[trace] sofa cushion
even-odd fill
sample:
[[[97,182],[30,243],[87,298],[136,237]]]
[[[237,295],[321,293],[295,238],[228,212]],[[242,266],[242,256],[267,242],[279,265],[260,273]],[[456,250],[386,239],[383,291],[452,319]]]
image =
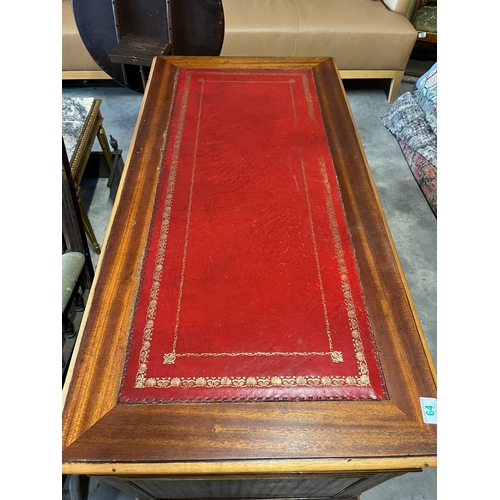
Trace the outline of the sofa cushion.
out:
[[[74,291],[85,262],[85,257],[82,253],[76,252],[69,252],[62,255],[62,313],[63,313]]]
[[[417,11],[413,20],[413,24],[416,30],[424,32],[437,33],[437,6],[425,6]]]
[[[402,140],[409,146],[416,151],[432,164],[437,167],[437,129],[433,129],[426,118],[426,114],[415,99],[415,95],[418,91],[403,93],[391,107],[387,113],[383,115],[380,119],[382,123],[398,140]]]
[[[365,0],[244,0],[223,0],[225,23],[224,39],[221,56],[319,56],[334,57],[340,70],[404,70],[418,34],[408,19],[387,9],[381,1]]]
[[[415,85],[416,89],[430,102],[435,109],[437,109],[437,62],[432,65],[432,66],[429,70],[422,75],[417,81]]]

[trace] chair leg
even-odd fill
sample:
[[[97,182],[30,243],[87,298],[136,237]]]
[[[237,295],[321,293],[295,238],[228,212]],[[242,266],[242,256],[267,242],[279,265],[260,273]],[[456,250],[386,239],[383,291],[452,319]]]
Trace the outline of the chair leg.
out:
[[[79,312],[83,312],[85,308],[85,306],[82,294],[78,292],[76,292],[75,297],[73,302],[75,306],[75,309]]]
[[[69,488],[71,500],[87,500],[89,491],[89,476],[83,475],[69,475]]]
[[[112,155],[105,131],[102,125],[98,128],[98,132],[97,137],[103,152],[106,161],[110,169],[112,168],[113,160]]]
[[[94,232],[89,219],[83,203],[79,197],[78,200],[80,210],[85,231],[87,234],[91,242],[96,253],[99,254],[101,253],[101,249],[98,243]]]
[[[74,324],[68,316],[63,316],[62,327],[64,336],[68,339],[72,339],[76,336],[76,332],[74,328]]]

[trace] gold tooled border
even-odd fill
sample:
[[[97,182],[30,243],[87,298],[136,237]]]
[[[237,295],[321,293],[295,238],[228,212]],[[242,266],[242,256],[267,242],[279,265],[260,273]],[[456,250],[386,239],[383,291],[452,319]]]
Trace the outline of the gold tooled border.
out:
[[[325,197],[331,232],[333,237],[345,301],[359,373],[355,376],[330,376],[212,377],[147,377],[146,375],[156,312],[157,298],[160,288],[165,250],[168,234],[172,204],[186,113],[191,78],[197,71],[184,70],[186,74],[186,80],[181,102],[179,120],[174,141],[174,147],[157,250],[149,303],[136,376],[135,388],[189,388],[198,387],[209,388],[232,387],[311,387],[370,386],[369,372],[365,357],[355,310],[355,305],[351,297],[349,280],[333,204],[331,187],[329,183],[324,158],[319,158],[318,162],[325,186]],[[343,362],[342,353],[334,350],[330,331],[325,297],[322,285],[322,280],[304,164],[302,156],[301,161],[315,255],[330,352],[293,353],[287,352],[257,353],[176,353],[177,341],[188,236],[199,133],[204,85],[206,80],[199,77],[202,87],[200,98],[193,165],[180,286],[176,315],[175,331],[172,351],[164,355],[164,364],[174,364],[177,357],[232,356],[319,356],[330,355],[334,363]],[[301,70],[303,91],[305,95],[311,122],[315,124],[316,118],[307,75],[311,70]],[[216,72],[204,71],[202,75],[217,74],[247,76],[266,75],[296,77],[298,73],[252,72]],[[291,98],[296,128],[298,127],[293,90],[294,79],[272,83],[286,83],[290,85]],[[177,91],[178,79],[175,84],[174,95]]]

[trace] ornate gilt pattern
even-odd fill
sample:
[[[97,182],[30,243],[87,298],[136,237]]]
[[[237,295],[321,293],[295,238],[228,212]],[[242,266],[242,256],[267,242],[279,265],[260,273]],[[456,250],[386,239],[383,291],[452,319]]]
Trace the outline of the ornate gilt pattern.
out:
[[[238,377],[147,377],[146,372],[153,333],[157,302],[161,279],[173,197],[181,144],[185,122],[185,117],[191,77],[195,72],[186,70],[186,83],[181,100],[179,122],[176,133],[165,201],[160,236],[157,247],[154,275],[149,297],[150,301],[147,313],[135,384],[135,388],[183,388],[204,387],[209,388],[232,387],[310,387],[369,386],[370,381],[357,321],[354,303],[350,293],[350,286],[332,200],[332,195],[323,158],[319,159],[320,170],[325,184],[325,196],[332,235],[335,243],[337,260],[354,347],[359,370],[358,374],[353,376],[279,376],[265,377],[260,376]],[[330,356],[333,363],[343,362],[342,352],[334,350],[322,280],[304,162],[301,157],[301,165],[309,213],[310,224],[326,327],[326,331],[330,348],[329,352],[288,352],[216,353],[176,353],[178,333],[189,226],[196,162],[195,151],[192,173],[188,213],[179,292],[172,350],[164,355],[164,364],[174,364],[177,358],[192,357],[204,357],[313,356]],[[315,121],[314,109],[307,77],[304,73],[302,81],[311,121]],[[294,114],[297,122],[293,91],[294,79],[282,82],[289,83]],[[199,127],[203,94],[204,78],[199,78],[202,85],[202,94],[200,98],[198,122]],[[296,76],[296,74],[288,75],[281,72],[275,74],[281,76]],[[199,128],[197,129],[195,145],[197,145]],[[239,73],[238,74],[256,75],[253,73]],[[212,74],[204,71],[203,75]]]
[[[164,355],[164,364],[174,364],[176,359],[176,358],[195,357],[262,357],[285,356],[301,356],[305,357],[316,356],[330,356],[334,363],[338,363],[343,361],[342,353],[340,351],[322,352],[241,352],[237,353],[233,352],[225,353],[177,353],[173,351]]]
[[[348,269],[345,263],[344,252],[342,246],[342,241],[339,234],[338,226],[334,206],[332,200],[332,194],[325,163],[324,158],[319,158],[319,165],[325,188],[325,198],[329,221],[330,228],[334,243],[338,268],[344,294],[345,303],[347,311],[356,358],[358,364],[359,372],[362,378],[365,376],[369,384],[369,376],[368,369],[365,358],[363,345],[359,337],[360,337],[355,305],[351,293],[351,287],[349,282]]]
[[[246,387],[250,388],[283,387],[316,387],[365,386],[369,385],[369,380],[367,376],[355,377],[311,376],[284,376],[262,377],[192,377],[188,378],[180,377],[150,378],[145,379],[144,384],[140,387],[163,388],[182,388],[205,387],[209,388],[232,387],[239,388]]]
[[[192,78],[188,72],[186,86],[182,98],[181,103],[179,124],[174,142],[174,148],[168,181],[167,191],[161,225],[160,236],[157,247],[155,267],[152,284],[149,297],[150,301],[146,316],[146,323],[143,331],[142,344],[139,356],[139,364],[135,386],[138,387],[144,387],[145,375],[150,350],[156,312],[157,298],[161,281],[165,249],[170,221],[172,203],[179,158],[179,154],[184,127],[188,96],[190,78]]]

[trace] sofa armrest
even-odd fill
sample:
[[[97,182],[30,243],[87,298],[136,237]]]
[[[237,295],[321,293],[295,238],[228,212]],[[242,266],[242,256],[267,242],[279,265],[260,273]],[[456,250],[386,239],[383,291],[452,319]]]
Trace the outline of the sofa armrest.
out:
[[[403,16],[406,16],[408,12],[410,4],[410,0],[382,0],[382,1],[386,7],[390,10],[399,14]]]

